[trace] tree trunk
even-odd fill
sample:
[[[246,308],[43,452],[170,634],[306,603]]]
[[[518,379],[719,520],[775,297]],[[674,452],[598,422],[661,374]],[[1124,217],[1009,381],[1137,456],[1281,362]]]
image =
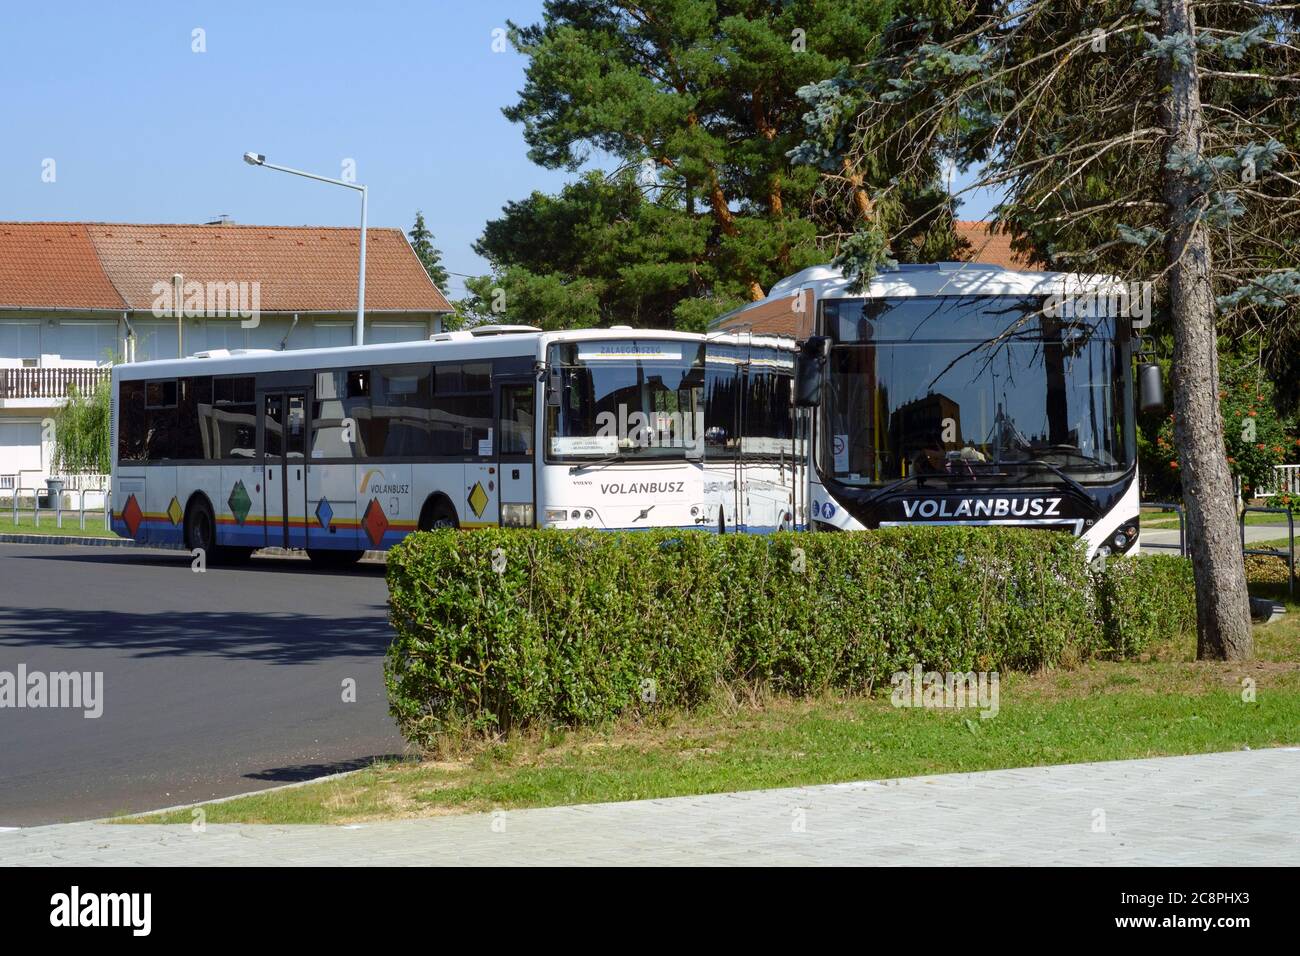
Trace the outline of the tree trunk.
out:
[[[1196,208],[1201,191],[1179,171],[1164,170],[1164,198],[1167,205],[1170,307],[1174,330],[1175,431],[1196,587],[1198,659],[1243,660],[1253,656],[1253,639],[1243,555],[1235,514],[1235,490],[1226,457],[1219,397],[1218,359],[1209,236]],[[1164,107],[1170,149],[1201,156],[1203,120],[1194,47],[1189,64],[1165,61],[1169,90]],[[1188,0],[1161,0],[1162,36],[1196,35]]]
[[[855,172],[848,157],[845,156],[842,163],[842,170],[851,187],[854,206],[857,215],[863,220],[869,219],[874,211],[874,206],[864,186],[864,177],[859,173]]]

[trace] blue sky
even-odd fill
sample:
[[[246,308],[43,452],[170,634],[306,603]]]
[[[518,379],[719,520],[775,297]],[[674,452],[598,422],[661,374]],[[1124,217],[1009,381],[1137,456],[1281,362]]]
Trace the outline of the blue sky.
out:
[[[417,207],[423,209],[450,271],[475,274],[486,270],[469,247],[505,202],[537,188],[555,190],[569,177],[530,164],[520,128],[500,115],[522,85],[524,60],[511,50],[492,52],[492,29],[539,18],[541,0],[373,2],[96,2],[7,4],[0,42],[0,86],[6,103],[0,113],[0,219],[202,222],[224,213],[241,223],[356,225],[360,200],[351,191],[245,165],[240,156],[253,149],[282,164],[339,177],[344,159],[355,159],[358,181],[370,186],[370,224],[408,229]],[[206,53],[191,52],[193,29],[206,32]],[[56,182],[41,182],[42,161],[54,158]]]
[[[245,165],[243,151],[261,151],[272,161],[338,178],[345,159],[355,160],[357,181],[370,186],[370,225],[408,228],[421,207],[451,272],[477,274],[487,270],[469,247],[505,203],[537,189],[557,190],[571,175],[530,164],[520,128],[500,114],[522,87],[524,59],[509,49],[493,52],[493,29],[539,20],[542,0],[314,2],[75,1],[56,4],[7,4],[0,42],[0,87],[6,100],[0,115],[0,219],[201,222],[225,213],[239,223],[355,225],[359,216],[359,199],[350,191]],[[42,163],[54,159],[55,182],[42,182]],[[202,29],[206,52],[193,52],[193,30]],[[961,215],[972,219],[984,211],[971,202]],[[456,298],[464,292],[458,277],[448,291]]]

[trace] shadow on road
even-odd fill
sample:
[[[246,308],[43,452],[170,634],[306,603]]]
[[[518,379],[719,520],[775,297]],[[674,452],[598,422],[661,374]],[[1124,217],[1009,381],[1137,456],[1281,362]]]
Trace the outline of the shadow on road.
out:
[[[334,658],[383,654],[391,640],[391,631],[381,606],[375,606],[379,614],[338,618],[308,617],[294,613],[223,611],[165,615],[89,609],[0,607],[0,646],[27,647],[98,648],[116,650],[138,658],[195,655],[248,659],[280,664],[298,664]]]
[[[391,762],[405,759],[401,754],[384,754],[329,763],[319,763],[273,768],[243,775],[249,779],[281,783],[290,783],[310,780],[325,776],[357,770],[364,769],[378,762]]]
[[[128,566],[190,566],[193,559],[189,552],[177,550],[158,550],[140,551],[124,548],[99,548],[94,552],[87,550],[71,552],[12,553],[6,556],[10,559],[119,565]],[[305,558],[274,556],[256,556],[244,563],[232,565],[209,563],[209,569],[213,571],[254,571],[260,574],[301,574],[314,576],[337,576],[355,578],[384,578],[387,565],[377,561],[368,561],[341,568],[332,568],[313,564]]]

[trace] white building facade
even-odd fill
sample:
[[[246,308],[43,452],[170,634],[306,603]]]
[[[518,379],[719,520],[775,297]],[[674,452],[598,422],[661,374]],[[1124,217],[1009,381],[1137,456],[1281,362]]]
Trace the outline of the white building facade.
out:
[[[295,349],[354,344],[359,230],[318,227],[72,223],[0,223],[0,499],[7,489],[44,487],[54,460],[54,419],[72,389],[91,393],[116,362],[172,358],[210,349]],[[419,340],[439,331],[451,306],[430,279],[400,230],[371,228],[367,232],[367,304],[364,335],[367,343]],[[91,477],[73,476],[74,485]],[[178,310],[173,290],[181,290]]]

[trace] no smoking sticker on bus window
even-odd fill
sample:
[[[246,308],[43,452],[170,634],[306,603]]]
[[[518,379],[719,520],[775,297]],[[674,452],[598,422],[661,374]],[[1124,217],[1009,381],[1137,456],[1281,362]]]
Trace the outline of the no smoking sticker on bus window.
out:
[[[848,448],[847,435],[838,434],[833,436],[832,441],[832,448],[834,459],[834,468],[836,472],[847,472],[849,467],[848,460]]]

